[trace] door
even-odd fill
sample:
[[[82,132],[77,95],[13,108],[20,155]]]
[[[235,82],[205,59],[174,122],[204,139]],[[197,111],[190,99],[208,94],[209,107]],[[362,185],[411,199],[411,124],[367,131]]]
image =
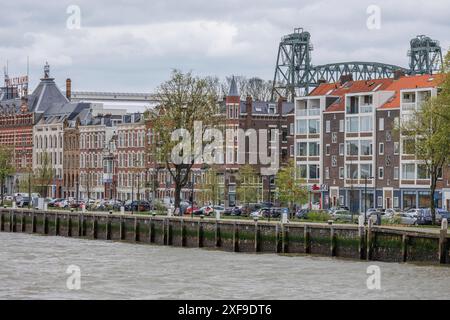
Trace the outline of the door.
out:
[[[391,198],[387,197],[386,200],[385,207],[386,209],[390,209],[392,208],[391,203]]]

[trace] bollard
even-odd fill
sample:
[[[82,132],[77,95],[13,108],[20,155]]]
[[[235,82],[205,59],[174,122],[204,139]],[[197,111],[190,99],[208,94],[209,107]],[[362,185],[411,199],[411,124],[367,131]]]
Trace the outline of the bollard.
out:
[[[444,265],[447,261],[446,255],[447,257],[447,241],[448,223],[447,219],[444,218],[442,221],[441,226],[439,241],[439,263]]]
[[[220,212],[216,211],[216,219],[218,222],[221,218],[221,216]]]
[[[285,212],[283,212],[281,222],[283,224],[287,224],[288,222],[288,214]]]

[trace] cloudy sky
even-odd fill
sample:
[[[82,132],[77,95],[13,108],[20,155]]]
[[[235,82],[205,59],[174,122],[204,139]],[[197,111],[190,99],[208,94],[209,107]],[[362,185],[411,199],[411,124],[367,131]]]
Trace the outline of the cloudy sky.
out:
[[[31,87],[35,86],[42,74],[42,67],[46,60],[51,66],[51,73],[62,88],[66,78],[71,77],[74,90],[151,92],[163,81],[168,78],[171,69],[176,68],[202,75],[216,75],[222,78],[231,74],[260,77],[266,79],[273,78],[277,50],[281,36],[292,32],[295,27],[302,27],[311,33],[314,47],[313,60],[314,65],[345,61],[374,61],[407,66],[409,61],[406,55],[409,45],[409,40],[419,34],[424,34],[441,41],[441,46],[447,50],[450,46],[450,0],[386,0],[317,1],[285,0],[119,0],[114,1],[70,0],[46,1],[24,0],[8,1],[3,0],[0,24],[0,64],[5,65],[8,59],[10,77],[26,73],[26,60],[29,55]],[[371,15],[366,12],[370,5],[377,5],[380,9],[381,24],[379,29],[369,29],[366,24]],[[80,9],[80,20],[76,20],[77,14],[70,10],[74,4]]]

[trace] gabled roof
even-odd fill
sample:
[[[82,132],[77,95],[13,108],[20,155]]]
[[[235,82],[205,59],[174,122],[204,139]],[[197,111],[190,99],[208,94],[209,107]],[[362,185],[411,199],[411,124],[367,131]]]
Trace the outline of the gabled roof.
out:
[[[393,83],[386,89],[389,91],[393,91],[395,92],[394,96],[389,99],[386,103],[378,109],[394,109],[400,107],[400,91],[406,89],[429,88],[438,86],[443,80],[443,74],[437,74],[435,75],[428,75],[406,76],[401,77],[398,79],[393,81]]]

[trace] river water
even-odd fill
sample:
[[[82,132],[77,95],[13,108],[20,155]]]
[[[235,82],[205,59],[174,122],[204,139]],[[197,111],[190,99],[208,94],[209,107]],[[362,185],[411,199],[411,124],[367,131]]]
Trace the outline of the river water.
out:
[[[230,253],[216,251],[86,240],[18,234],[0,233],[0,299],[406,299],[450,299],[450,268],[446,267],[354,261],[304,256],[291,257],[268,254],[263,255]],[[68,290],[66,282],[71,275],[65,272],[70,265],[79,266],[81,274],[81,286],[79,290]],[[372,265],[378,266],[381,273],[379,290],[369,290],[367,284],[368,275],[367,268]]]

